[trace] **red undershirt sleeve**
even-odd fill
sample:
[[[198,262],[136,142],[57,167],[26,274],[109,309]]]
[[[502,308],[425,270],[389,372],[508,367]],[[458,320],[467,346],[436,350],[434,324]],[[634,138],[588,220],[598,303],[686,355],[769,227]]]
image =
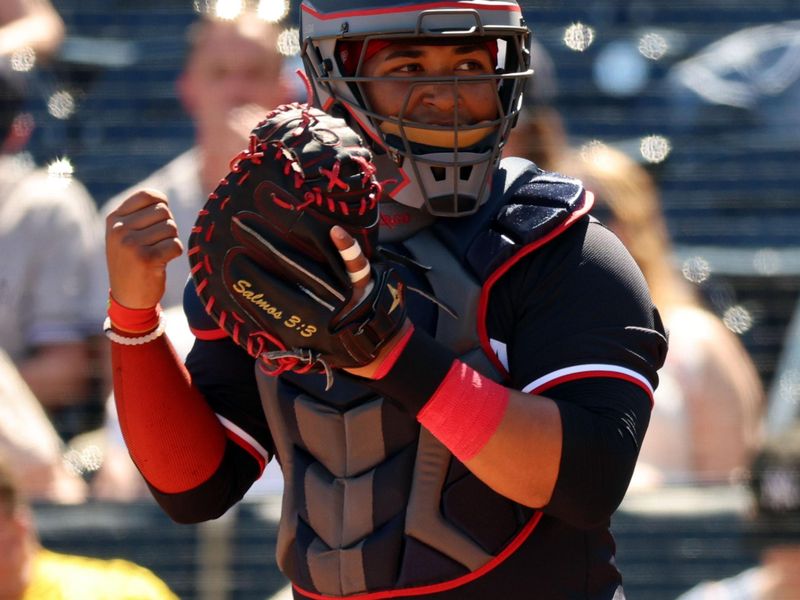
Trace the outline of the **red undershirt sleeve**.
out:
[[[112,363],[115,400],[123,435],[134,463],[150,485],[162,492],[174,494],[193,489],[211,478],[221,463],[225,452],[226,436],[224,429],[199,391],[192,386],[190,376],[166,337],[162,336],[152,342],[137,346],[129,346],[112,343]]]

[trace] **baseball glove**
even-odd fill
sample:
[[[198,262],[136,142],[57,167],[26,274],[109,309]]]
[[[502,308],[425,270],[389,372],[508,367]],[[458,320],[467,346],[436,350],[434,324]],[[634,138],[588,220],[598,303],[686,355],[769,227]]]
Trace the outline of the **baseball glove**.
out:
[[[193,280],[199,297],[214,320],[271,375],[290,370],[297,372],[322,371],[331,376],[331,368],[364,366],[374,360],[382,346],[400,329],[406,314],[403,283],[384,261],[377,260],[378,207],[381,191],[370,153],[359,136],[342,121],[308,105],[296,103],[275,108],[251,133],[249,147],[232,160],[231,171],[210,196],[191,233],[188,252]],[[358,241],[367,259],[371,259],[372,283],[357,297],[342,257],[328,235],[332,225],[340,225]]]

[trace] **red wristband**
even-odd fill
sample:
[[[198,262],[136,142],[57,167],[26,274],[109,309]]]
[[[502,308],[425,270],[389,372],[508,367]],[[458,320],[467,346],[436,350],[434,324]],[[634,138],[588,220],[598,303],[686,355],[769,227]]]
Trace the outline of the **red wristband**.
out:
[[[109,292],[108,313],[109,318],[114,329],[127,333],[134,333],[138,334],[152,331],[159,325],[160,305],[143,309],[132,309],[124,306],[118,303]]]
[[[472,458],[482,449],[498,428],[507,408],[509,399],[509,389],[485,377],[461,361],[457,360],[452,363],[450,370],[434,394],[417,415],[417,420],[451,451],[460,461],[465,462]]]

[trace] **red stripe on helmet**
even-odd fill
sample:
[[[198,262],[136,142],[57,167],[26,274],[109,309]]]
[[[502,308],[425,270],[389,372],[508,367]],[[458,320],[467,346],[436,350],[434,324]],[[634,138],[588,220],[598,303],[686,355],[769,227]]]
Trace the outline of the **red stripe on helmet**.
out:
[[[484,3],[472,1],[466,2],[451,1],[449,2],[435,2],[389,8],[379,8],[355,10],[346,10],[334,13],[324,14],[319,12],[307,4],[302,4],[300,9],[322,20],[327,20],[357,16],[366,16],[423,10],[447,8],[478,8],[482,10],[492,10],[522,13],[520,6],[515,3],[488,2]]]

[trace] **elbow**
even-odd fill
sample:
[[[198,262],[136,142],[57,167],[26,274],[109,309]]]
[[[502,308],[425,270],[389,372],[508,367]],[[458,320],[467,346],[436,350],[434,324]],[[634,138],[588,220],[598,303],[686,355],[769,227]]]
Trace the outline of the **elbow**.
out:
[[[574,527],[581,530],[592,530],[607,526],[611,517],[619,506],[619,502],[608,502],[604,505],[599,503],[596,505],[584,507],[583,511],[576,511],[570,523]]]
[[[163,493],[150,486],[151,494],[165,514],[176,523],[186,525],[196,524],[216,519],[224,515],[233,503],[221,498],[205,496],[195,490],[182,493],[172,494]]]
[[[620,468],[617,456],[613,467],[602,463],[593,465],[594,476],[587,477],[584,470],[562,472],[547,505],[543,510],[558,517],[577,529],[590,530],[606,526],[624,498],[630,478],[628,469]]]
[[[593,530],[607,526],[611,517],[618,507],[620,502],[598,499],[594,501],[569,503],[562,500],[554,500],[542,509],[546,513],[551,514],[562,520],[572,527],[579,530]]]
[[[222,509],[218,507],[212,510],[202,508],[181,503],[165,501],[157,497],[158,504],[161,508],[172,521],[178,524],[185,525],[192,525],[216,519],[222,516],[226,512],[227,508]]]

